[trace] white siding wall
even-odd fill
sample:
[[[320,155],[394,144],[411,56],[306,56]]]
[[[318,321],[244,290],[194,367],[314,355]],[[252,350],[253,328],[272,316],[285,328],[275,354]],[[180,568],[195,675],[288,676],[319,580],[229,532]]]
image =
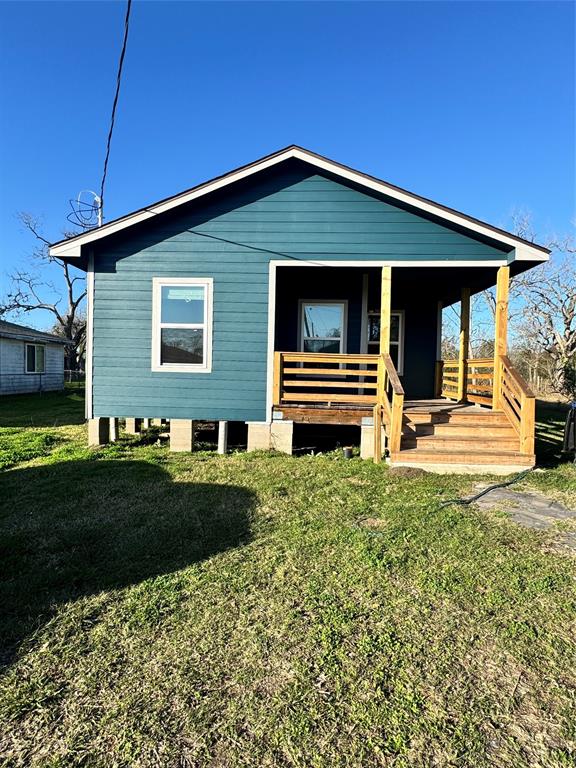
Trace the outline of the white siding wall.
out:
[[[27,374],[25,369],[26,341],[0,338],[0,394],[11,394],[64,389],[64,346],[60,344],[45,343],[45,374]]]

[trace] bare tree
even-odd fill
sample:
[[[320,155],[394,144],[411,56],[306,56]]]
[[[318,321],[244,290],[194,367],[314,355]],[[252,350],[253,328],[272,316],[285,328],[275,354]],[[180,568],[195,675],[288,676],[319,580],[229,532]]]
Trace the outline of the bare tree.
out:
[[[511,302],[510,323],[517,338],[523,340],[522,345],[526,350],[530,349],[536,360],[541,352],[549,358],[549,368],[552,387],[558,393],[568,395],[572,394],[573,369],[576,363],[576,247],[571,236],[555,236],[548,239],[547,247],[553,252],[550,261],[513,278],[510,285]],[[519,212],[513,216],[514,230],[519,236],[531,241],[536,240],[529,213]],[[485,292],[484,297],[492,313],[495,307],[493,293]]]
[[[86,323],[83,303],[86,296],[86,285],[84,276],[73,272],[67,262],[49,255],[49,241],[43,236],[38,219],[27,213],[20,213],[19,218],[23,225],[36,239],[37,243],[31,255],[31,269],[18,269],[9,275],[11,286],[6,296],[0,303],[0,316],[10,312],[18,314],[32,312],[36,310],[46,310],[54,316],[53,332],[69,341],[69,366],[75,368],[79,366],[85,341]],[[43,273],[49,265],[55,265],[60,268],[61,285],[57,285],[44,279]],[[46,297],[49,292],[61,297],[54,301],[49,301]],[[74,233],[65,233],[67,237]]]
[[[564,243],[565,252],[549,262],[534,269],[529,279],[522,280],[520,275],[515,287],[523,301],[523,312],[518,327],[520,334],[530,338],[538,348],[550,356],[552,385],[556,392],[567,395],[572,394],[572,382],[571,369],[576,365],[576,260],[574,245]]]

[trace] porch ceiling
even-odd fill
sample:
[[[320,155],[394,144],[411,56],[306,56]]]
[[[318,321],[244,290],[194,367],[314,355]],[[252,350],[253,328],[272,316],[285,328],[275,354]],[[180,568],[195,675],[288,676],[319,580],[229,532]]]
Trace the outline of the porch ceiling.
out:
[[[460,300],[462,287],[469,287],[472,294],[494,287],[496,283],[498,267],[456,267],[445,266],[441,267],[413,267],[409,268],[397,267],[392,267],[392,288],[402,286],[413,288],[418,295],[424,295],[433,296],[446,307]],[[513,262],[510,266],[510,275],[514,276],[534,266],[531,262]]]

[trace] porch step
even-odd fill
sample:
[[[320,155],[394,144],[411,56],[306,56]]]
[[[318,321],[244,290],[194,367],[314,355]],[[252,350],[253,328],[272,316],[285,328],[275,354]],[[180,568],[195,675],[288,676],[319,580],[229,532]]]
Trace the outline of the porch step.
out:
[[[490,422],[486,424],[482,418],[471,423],[446,421],[437,423],[429,422],[414,423],[408,420],[403,426],[403,434],[411,437],[432,436],[430,435],[469,437],[493,438],[504,437],[515,438],[516,432],[506,419],[506,423]]]
[[[498,451],[519,451],[519,437],[512,431],[512,435],[490,436],[485,434],[482,428],[478,427],[473,435],[467,436],[448,434],[402,435],[401,451],[415,449],[422,451],[439,452],[457,450],[462,452],[491,450]]]
[[[465,410],[453,410],[435,411],[426,409],[418,410],[406,409],[404,413],[405,423],[412,424],[458,424],[472,426],[480,424],[485,425],[500,424],[509,425],[509,421],[502,411],[483,409],[470,408]]]
[[[533,466],[535,462],[534,455],[523,454],[518,451],[509,451],[488,449],[460,450],[456,449],[432,450],[420,448],[407,448],[391,454],[390,459],[393,464],[413,463],[420,464],[473,465],[513,465],[525,467]]]

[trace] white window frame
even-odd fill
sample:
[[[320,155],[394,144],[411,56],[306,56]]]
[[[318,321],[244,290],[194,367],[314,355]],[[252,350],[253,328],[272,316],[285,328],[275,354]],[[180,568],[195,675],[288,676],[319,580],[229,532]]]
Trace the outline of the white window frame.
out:
[[[213,278],[198,278],[184,277],[176,278],[154,277],[153,282],[152,330],[152,359],[151,370],[158,372],[201,373],[210,373],[212,369],[213,302]],[[162,288],[168,286],[177,287],[200,286],[205,288],[204,314],[203,323],[190,323],[178,324],[161,322],[161,302]],[[203,340],[204,360],[203,364],[161,363],[161,328],[203,328]]]
[[[25,373],[28,375],[42,375],[46,373],[46,345],[39,343],[25,343],[25,357],[24,361]],[[30,371],[28,369],[28,348],[32,346],[35,350],[35,369],[37,362],[37,356],[36,349],[41,347],[44,351],[43,362],[44,363],[43,370],[39,371],[38,370]]]
[[[405,310],[392,310],[390,314],[399,318],[399,331],[398,342],[390,341],[390,346],[398,346],[398,368],[397,372],[399,376],[402,376],[404,372],[404,348],[405,326]],[[368,354],[371,354],[374,346],[379,345],[379,342],[370,342],[367,337],[366,345]],[[366,331],[367,336],[369,332],[369,318],[373,315],[380,316],[380,311],[368,311],[368,321]]]
[[[342,335],[340,339],[340,349],[338,354],[345,354],[347,346],[348,301],[336,299],[332,300],[301,299],[299,302],[299,324],[298,333],[299,339],[298,344],[300,352],[304,352],[304,307],[310,305],[325,305],[334,306],[332,305],[342,306],[343,310],[342,331]],[[317,340],[334,340],[326,338]]]

